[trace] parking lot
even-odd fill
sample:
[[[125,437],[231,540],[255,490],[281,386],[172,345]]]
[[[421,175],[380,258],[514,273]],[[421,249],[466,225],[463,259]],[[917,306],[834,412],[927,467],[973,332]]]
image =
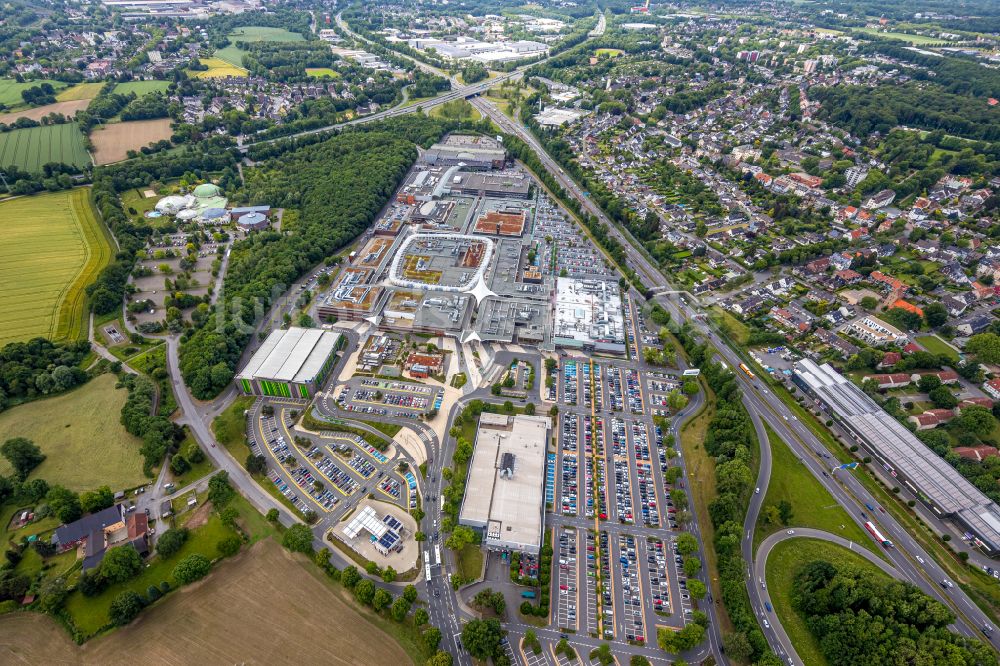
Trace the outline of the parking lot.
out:
[[[539,197],[532,237],[538,245],[537,255],[550,258],[555,251],[555,262],[541,262],[541,267],[553,275],[559,275],[564,271],[567,276],[575,278],[596,277],[614,277],[614,271],[608,266],[605,258],[595,246],[587,240],[576,223],[570,220],[564,212],[544,197]]]
[[[553,595],[556,600],[556,620],[560,629],[578,630],[578,578],[577,533],[575,529],[563,529],[558,531],[559,536],[556,548],[556,555],[558,562],[557,576],[555,582],[557,589]]]
[[[596,535],[581,529],[577,537],[578,548],[587,555],[575,561],[579,583],[576,605],[577,630],[595,636],[603,625],[607,640],[647,641],[657,625],[679,628],[690,620],[692,608],[683,575],[669,550],[674,546],[670,533],[682,529],[676,519],[677,511],[669,495],[674,486],[667,482],[667,469],[682,462],[679,456],[669,459],[663,430],[653,422],[647,408],[655,408],[653,395],[665,395],[679,386],[681,380],[665,371],[639,369],[614,360],[596,362],[564,359],[559,367],[557,384],[564,406],[559,417],[557,460],[558,501],[554,513],[609,521]],[[571,574],[561,569],[555,587],[566,585],[555,608],[554,623],[565,628],[569,612],[569,601],[562,598]],[[604,584],[599,594],[597,580]],[[559,551],[556,560],[565,559]]]
[[[620,575],[620,583],[619,588],[622,601],[622,611],[620,621],[621,630],[626,640],[641,642],[646,640],[645,622],[641,588],[641,581],[636,541],[635,537],[629,534],[623,534],[618,536],[617,545],[617,551]]]
[[[443,390],[428,386],[397,381],[370,378],[354,377],[337,390],[336,404],[339,408],[349,412],[407,418],[415,418],[419,415],[430,411],[433,405],[439,406],[443,395]]]
[[[264,455],[269,464],[268,479],[301,512],[313,511],[321,515],[341,512],[358,497],[369,492],[368,484],[385,494],[387,500],[403,505],[416,505],[416,480],[399,476],[388,457],[357,435],[341,433],[312,438],[292,435],[293,409],[301,409],[301,405],[268,403],[270,413],[265,413],[263,400],[254,405],[248,423],[248,444],[254,455]]]
[[[670,591],[667,571],[665,545],[662,539],[655,537],[647,537],[647,559],[651,597],[654,612],[660,615],[667,615],[671,614]]]

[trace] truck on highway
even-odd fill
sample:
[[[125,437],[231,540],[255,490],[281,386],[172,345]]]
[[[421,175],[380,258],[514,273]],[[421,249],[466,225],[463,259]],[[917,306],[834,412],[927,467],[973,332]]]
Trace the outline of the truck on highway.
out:
[[[521,593],[521,597],[527,599],[532,599],[536,598],[536,593],[533,591],[528,590],[530,591],[525,591]]]
[[[864,526],[870,534],[885,548],[893,548],[893,543],[883,535],[880,532],[877,528],[871,521],[867,521]]]

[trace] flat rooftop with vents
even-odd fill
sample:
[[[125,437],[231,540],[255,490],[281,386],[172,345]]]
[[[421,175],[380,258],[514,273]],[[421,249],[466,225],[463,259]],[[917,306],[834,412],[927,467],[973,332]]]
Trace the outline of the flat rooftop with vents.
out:
[[[460,512],[459,523],[481,530],[483,534],[483,544],[489,548],[518,551],[536,555],[541,551],[544,508],[543,489],[546,453],[550,421],[548,417],[481,413],[467,484],[471,492],[467,492]]]

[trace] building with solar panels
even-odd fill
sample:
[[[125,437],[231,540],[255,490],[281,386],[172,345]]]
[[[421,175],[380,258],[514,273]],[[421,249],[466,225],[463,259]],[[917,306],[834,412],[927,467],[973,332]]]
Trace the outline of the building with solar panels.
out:
[[[244,394],[299,399],[310,399],[321,387],[336,359],[335,353],[343,344],[343,338],[340,333],[318,329],[291,327],[287,330],[279,329],[271,333],[236,378],[237,384]]]
[[[401,521],[391,515],[387,514],[380,518],[374,508],[366,505],[359,514],[353,518],[344,530],[344,535],[349,539],[354,539],[363,532],[368,532],[373,547],[382,555],[386,556],[401,549],[403,525]]]
[[[1000,553],[1000,508],[947,462],[924,444],[905,426],[887,413],[864,392],[828,364],[818,365],[807,358],[795,363],[792,379],[806,394],[818,402],[880,466],[898,482],[907,488],[939,518],[953,521],[960,529],[969,534],[972,542],[993,558]]]

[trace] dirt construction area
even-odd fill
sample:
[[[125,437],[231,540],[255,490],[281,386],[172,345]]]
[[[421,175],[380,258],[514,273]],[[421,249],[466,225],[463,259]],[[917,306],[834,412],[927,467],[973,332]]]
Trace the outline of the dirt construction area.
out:
[[[128,150],[138,150],[152,143],[165,139],[169,139],[171,135],[171,122],[169,118],[157,119],[106,124],[94,129],[91,134],[91,139],[94,145],[94,157],[96,164],[100,165],[112,163],[126,159]]]
[[[373,664],[411,665],[412,660],[390,637],[361,617],[340,597],[340,593],[318,577],[322,574],[300,556],[293,556],[269,538],[231,561],[224,562],[207,579],[172,594],[159,604],[141,614],[131,625],[78,647],[52,619],[35,613],[13,613],[0,617],[0,664],[78,664],[82,666],[113,664],[299,664],[308,663],[367,666]]]

